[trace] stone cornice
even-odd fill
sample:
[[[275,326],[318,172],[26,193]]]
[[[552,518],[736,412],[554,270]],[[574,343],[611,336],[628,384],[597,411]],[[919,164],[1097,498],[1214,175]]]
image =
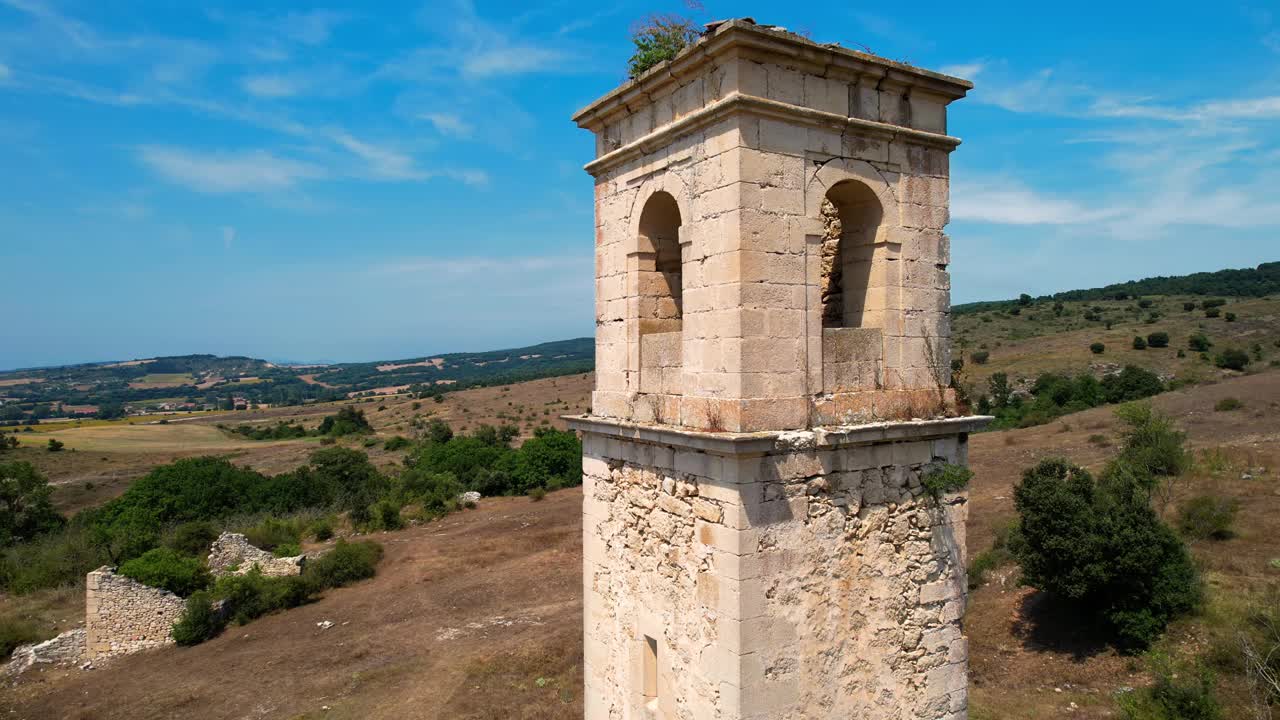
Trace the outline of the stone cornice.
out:
[[[984,428],[995,418],[988,416],[973,416],[954,418],[873,423],[868,425],[826,427],[803,431],[739,433],[715,433],[691,430],[670,426],[641,424],[629,421],[582,415],[584,416],[563,416],[572,430],[621,439],[674,446],[725,456],[759,455],[808,449],[830,449],[888,442],[922,440],[974,432]]]
[[[860,134],[892,141],[900,138],[950,151],[960,145],[961,139],[952,136],[818,110],[783,102],[735,92],[625,145],[601,156],[584,166],[587,172],[596,176],[620,164],[670,144],[681,136],[737,113],[747,113],[840,130],[850,129]]]
[[[809,67],[823,75],[833,72],[873,78],[880,82],[906,88],[915,88],[952,100],[961,98],[974,86],[971,82],[869,54],[833,45],[820,44],[794,34],[739,19],[723,23],[673,59],[659,64],[635,79],[627,82],[575,113],[573,120],[581,127],[597,131],[611,115],[634,111],[649,104],[651,96],[669,84],[701,71],[722,57],[738,51]]]

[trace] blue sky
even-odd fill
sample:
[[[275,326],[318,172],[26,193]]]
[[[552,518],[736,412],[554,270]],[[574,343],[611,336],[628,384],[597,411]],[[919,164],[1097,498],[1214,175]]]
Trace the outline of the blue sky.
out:
[[[570,114],[624,79],[630,25],[651,11],[689,12],[679,3],[467,2],[311,4],[271,2],[197,3],[0,0],[0,268],[6,308],[0,327],[0,368],[205,351],[292,360],[351,361],[408,357],[441,351],[496,348],[591,334],[593,263],[589,134],[572,126]],[[951,131],[966,141],[952,158],[954,302],[1044,293],[1152,275],[1246,266],[1280,257],[1280,6],[1226,2],[1036,4],[921,2],[863,10],[850,3],[705,2],[697,20],[744,15],[974,80],[978,89],[951,108]]]

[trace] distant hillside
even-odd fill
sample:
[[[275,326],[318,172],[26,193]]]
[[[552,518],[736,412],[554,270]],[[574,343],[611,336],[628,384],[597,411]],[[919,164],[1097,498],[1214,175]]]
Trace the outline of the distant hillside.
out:
[[[1122,300],[1141,295],[1210,295],[1226,297],[1260,297],[1280,293],[1280,262],[1262,263],[1256,268],[1230,269],[1179,276],[1160,276],[1110,285],[1099,288],[1067,291],[1037,298],[1037,300],[1078,301]],[[960,315],[996,309],[1009,305],[1017,300],[979,302],[956,305],[953,309],[954,314]]]
[[[588,372],[594,368],[594,339],[579,338],[499,351],[454,353],[379,362],[302,366],[286,366],[252,358],[191,355],[0,372],[0,425],[69,416],[112,417],[128,413],[227,409],[260,405],[290,405],[335,400],[359,394],[387,394],[407,390],[428,395],[470,387],[502,384]]]

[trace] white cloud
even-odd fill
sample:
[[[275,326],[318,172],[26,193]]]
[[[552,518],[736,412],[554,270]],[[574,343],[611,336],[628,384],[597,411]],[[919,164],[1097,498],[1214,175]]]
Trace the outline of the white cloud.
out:
[[[979,76],[986,67],[985,61],[975,61],[970,63],[947,65],[942,66],[939,70],[942,74],[965,79],[973,80]]]
[[[202,153],[174,147],[152,145],[139,148],[139,158],[141,162],[163,177],[201,192],[212,193],[287,191],[300,181],[325,177],[323,169],[311,164],[277,156],[264,151],[254,151],[234,153]]]
[[[281,32],[287,37],[298,42],[309,45],[319,45],[328,41],[334,28],[349,19],[346,14],[327,10],[316,10],[303,13],[291,12],[284,16],[279,22]]]
[[[246,92],[258,97],[267,98],[273,98],[290,97],[298,94],[302,91],[304,84],[298,78],[276,74],[248,76],[242,80],[242,86]]]
[[[955,219],[1009,225],[1064,225],[1094,222],[1107,217],[1110,212],[1090,210],[1075,202],[1043,195],[1014,182],[999,180],[971,181],[955,181],[952,192],[951,213]]]
[[[1280,95],[1263,97],[1213,101],[1204,103],[1193,109],[1191,114],[1196,117],[1211,119],[1263,119],[1280,118]]]
[[[419,114],[420,119],[428,121],[435,127],[436,131],[446,135],[463,138],[470,137],[473,131],[473,127],[458,115],[452,113],[434,112]]]
[[[237,234],[236,228],[231,226],[223,226],[221,229],[221,235],[223,240],[224,248],[229,250],[232,246],[236,238]]]
[[[377,178],[403,180],[425,179],[428,174],[416,168],[413,158],[406,154],[375,145],[361,140],[344,131],[339,130],[328,133],[329,138],[337,144],[366,162],[368,172]]]
[[[566,58],[565,54],[557,50],[530,46],[513,46],[483,50],[464,58],[461,69],[464,74],[471,77],[484,78],[493,76],[521,74],[544,71],[554,68]]]
[[[7,66],[0,62],[0,82],[3,82],[7,80],[11,77],[12,73],[8,66]]]

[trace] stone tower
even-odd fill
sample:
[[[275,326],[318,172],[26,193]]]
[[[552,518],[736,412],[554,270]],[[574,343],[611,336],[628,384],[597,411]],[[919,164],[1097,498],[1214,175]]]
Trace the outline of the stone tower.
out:
[[[595,178],[597,381],[591,415],[570,419],[584,439],[584,551],[586,716],[592,720],[883,718],[929,720],[966,717],[967,649],[961,626],[965,588],[964,493],[933,497],[921,481],[940,466],[967,463],[967,436],[987,419],[961,416],[949,387],[948,159],[960,140],[946,135],[946,107],[972,87],[971,83],[741,20],[715,24],[689,49],[591,104],[573,118],[596,135],[596,158],[585,168]]]

